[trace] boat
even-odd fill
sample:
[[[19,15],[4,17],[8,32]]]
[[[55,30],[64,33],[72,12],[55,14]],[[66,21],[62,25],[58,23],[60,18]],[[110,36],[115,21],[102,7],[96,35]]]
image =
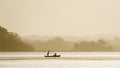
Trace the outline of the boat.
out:
[[[60,57],[61,55],[54,56],[54,55],[49,56],[45,55],[44,57]]]
[[[60,57],[62,55],[57,55],[57,53],[56,53],[53,55],[49,55],[49,51],[46,53],[48,54],[43,56],[46,57]]]

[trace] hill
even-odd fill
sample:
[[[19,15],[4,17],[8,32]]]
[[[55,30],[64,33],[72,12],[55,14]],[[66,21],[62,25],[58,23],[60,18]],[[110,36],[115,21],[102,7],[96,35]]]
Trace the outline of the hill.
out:
[[[0,51],[3,52],[15,52],[20,51],[18,52],[25,51],[32,51],[35,49],[33,47],[25,43],[21,40],[19,35],[17,33],[9,32],[7,32],[9,31],[1,26],[0,27]]]

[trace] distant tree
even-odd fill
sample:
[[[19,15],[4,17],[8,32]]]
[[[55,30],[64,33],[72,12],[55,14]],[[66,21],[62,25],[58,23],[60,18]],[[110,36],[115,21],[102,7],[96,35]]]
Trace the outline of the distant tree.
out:
[[[97,42],[102,45],[107,44],[105,41],[106,40],[101,39],[100,38]]]
[[[82,51],[89,52],[102,51],[100,52],[107,51],[112,51],[114,49],[110,46],[105,46],[108,44],[103,40],[101,39],[97,41],[84,41],[77,43],[74,44],[74,50],[77,51]]]
[[[21,40],[19,35],[16,33],[6,31],[8,30],[6,29],[1,26],[0,27],[0,51],[14,51],[12,52],[17,51],[32,51],[35,49],[33,47],[27,44],[22,42],[22,40]]]

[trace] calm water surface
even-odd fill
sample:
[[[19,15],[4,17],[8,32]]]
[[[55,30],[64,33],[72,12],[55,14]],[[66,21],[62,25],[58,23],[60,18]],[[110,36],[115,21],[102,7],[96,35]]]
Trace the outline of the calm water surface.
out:
[[[11,59],[13,60],[8,59],[10,60],[2,60],[1,58],[0,62],[0,68],[120,68],[120,60],[87,60],[87,57],[86,60],[82,60],[78,59],[79,56],[79,58],[82,57],[86,56],[89,57],[100,57],[105,56],[120,57],[120,53],[118,52],[103,52],[105,53],[99,52],[100,53],[96,52],[91,52],[93,53],[85,52],[58,52],[56,53],[63,55],[59,58],[48,58],[42,57],[47,53],[45,52],[21,52],[17,53],[19,52],[12,53],[14,52],[2,52],[1,54],[0,52],[0,57],[2,58],[7,57],[35,57],[33,58],[39,57],[39,59],[31,59],[33,60],[29,59],[25,60],[21,59],[17,60],[13,59],[15,60]],[[67,58],[72,57],[72,60],[71,58],[66,60],[66,59],[63,58],[65,57]],[[43,58],[45,59],[40,59]],[[53,54],[52,52],[51,54]],[[76,58],[77,57],[77,60]],[[61,59],[62,58],[64,59]]]

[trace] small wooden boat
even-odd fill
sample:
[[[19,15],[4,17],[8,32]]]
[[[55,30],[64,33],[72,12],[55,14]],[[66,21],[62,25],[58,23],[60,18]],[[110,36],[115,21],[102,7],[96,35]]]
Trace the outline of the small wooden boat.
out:
[[[50,56],[46,55],[43,57],[60,57],[62,55],[55,55],[57,56],[52,55]]]
[[[62,55],[57,55],[57,53],[56,53],[53,55],[49,55],[49,51],[46,53],[48,54],[43,56],[46,57],[60,57]]]

